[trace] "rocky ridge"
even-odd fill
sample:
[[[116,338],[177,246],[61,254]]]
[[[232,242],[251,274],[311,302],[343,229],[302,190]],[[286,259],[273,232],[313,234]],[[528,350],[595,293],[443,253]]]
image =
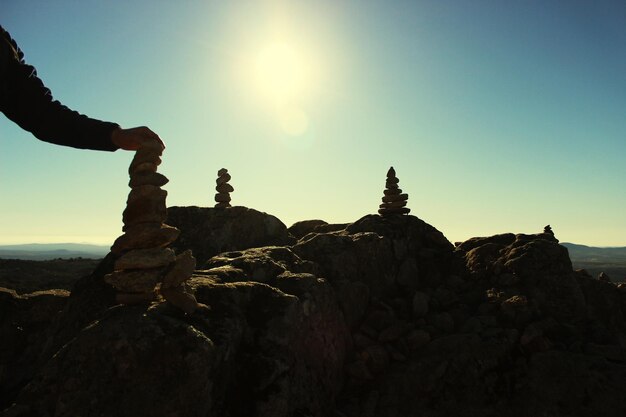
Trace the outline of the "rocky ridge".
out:
[[[19,296],[7,290],[0,295],[2,333],[20,335],[0,352],[0,387],[6,416],[52,415],[263,416],[541,416],[624,416],[626,400],[620,393],[626,378],[626,293],[622,286],[591,278],[582,271],[573,271],[566,248],[558,244],[552,230],[537,234],[506,234],[472,239],[453,246],[440,231],[414,216],[366,216],[351,224],[322,229],[327,224],[319,221],[293,227],[295,238],[277,218],[245,208],[209,209],[182,207],[170,208],[168,222],[182,230],[175,250],[199,250],[198,265],[189,283],[198,300],[212,308],[187,314],[160,302],[149,306],[117,306],[114,292],[102,279],[115,266],[116,256],[111,253],[95,272],[77,283],[69,298],[64,294]],[[32,315],[45,305],[46,317]]]

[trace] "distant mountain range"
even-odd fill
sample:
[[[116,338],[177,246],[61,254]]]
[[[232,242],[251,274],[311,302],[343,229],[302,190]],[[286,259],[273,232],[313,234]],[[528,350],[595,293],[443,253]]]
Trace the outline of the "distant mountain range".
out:
[[[578,244],[568,243],[562,243],[568,250],[574,269],[586,269],[592,276],[596,276],[601,272],[605,272],[614,281],[626,281],[626,247],[592,247]]]
[[[77,258],[94,259],[103,258],[109,251],[109,246],[87,244],[65,243],[55,243],[53,244],[32,244],[10,245],[0,245],[0,259],[44,260]],[[607,273],[613,280],[620,281],[626,280],[626,247],[594,247],[566,242],[561,244],[568,249],[574,269],[586,269],[591,275],[596,276],[601,272]]]
[[[90,258],[94,259],[103,258],[109,251],[109,246],[105,246],[88,244],[64,243],[54,243],[50,244],[31,244],[9,245],[0,245],[0,259],[46,260],[54,259],[85,258]]]

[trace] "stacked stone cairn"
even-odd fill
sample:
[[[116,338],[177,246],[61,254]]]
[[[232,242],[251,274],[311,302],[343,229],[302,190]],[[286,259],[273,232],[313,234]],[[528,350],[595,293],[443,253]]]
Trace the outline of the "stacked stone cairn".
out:
[[[546,225],[544,228],[543,233],[548,234],[550,234],[554,236],[554,233],[550,225]]]
[[[218,192],[215,196],[216,203],[215,208],[224,208],[231,207],[230,201],[231,201],[230,193],[234,191],[234,189],[228,182],[230,181],[231,177],[227,169],[223,168],[217,172],[218,177],[216,181],[216,191]]]
[[[118,237],[111,248],[111,252],[119,257],[114,264],[114,271],[103,278],[117,290],[116,299],[120,304],[134,304],[147,303],[159,300],[159,295],[175,306],[190,314],[200,306],[193,295],[186,289],[185,284],[195,269],[196,262],[190,250],[177,255],[167,246],[177,239],[180,233],[179,229],[164,224],[166,217],[166,191],[161,189],[169,180],[156,171],[161,162],[162,146],[156,143],[144,146],[137,151],[129,167],[130,180],[129,184],[131,188],[123,214],[124,234]]]
[[[398,186],[399,180],[396,176],[395,169],[391,166],[387,173],[386,186],[382,199],[382,203],[379,207],[378,213],[383,216],[400,215],[409,213],[410,209],[406,207],[408,200],[408,194],[403,194],[401,189]]]

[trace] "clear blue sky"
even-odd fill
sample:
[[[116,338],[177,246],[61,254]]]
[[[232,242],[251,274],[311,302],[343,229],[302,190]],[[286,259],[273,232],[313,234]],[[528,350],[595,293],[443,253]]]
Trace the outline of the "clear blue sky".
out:
[[[274,214],[287,224],[318,217],[329,222],[350,222],[377,210],[388,167],[394,165],[413,214],[440,229],[452,241],[506,232],[535,233],[550,223],[560,240],[600,246],[626,245],[626,8],[624,1],[344,1],[183,1],[1,0],[0,22],[15,38],[57,100],[83,113],[128,127],[147,124],[168,144],[160,171],[170,179],[168,205],[213,206],[216,171],[224,166],[232,173],[233,203]],[[110,244],[121,232],[121,216],[128,192],[126,170],[133,154],[74,150],[40,142],[0,115],[0,243],[51,242],[88,242]]]

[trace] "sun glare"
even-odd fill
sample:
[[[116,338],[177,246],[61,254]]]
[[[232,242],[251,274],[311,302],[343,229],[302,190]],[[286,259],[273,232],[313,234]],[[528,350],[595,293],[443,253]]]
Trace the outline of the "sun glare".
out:
[[[254,55],[252,64],[248,70],[259,99],[272,113],[279,128],[286,134],[290,136],[301,136],[308,130],[310,122],[308,113],[304,110],[304,104],[309,98],[315,83],[314,61],[309,51],[302,47],[296,47],[294,43],[278,40],[279,41],[268,42],[259,47]]]
[[[307,66],[302,53],[292,46],[283,42],[274,42],[262,48],[257,55],[255,63],[255,76],[257,85],[264,94],[278,105],[283,105],[287,102],[293,100],[306,89],[307,83],[311,81],[307,76]]]

